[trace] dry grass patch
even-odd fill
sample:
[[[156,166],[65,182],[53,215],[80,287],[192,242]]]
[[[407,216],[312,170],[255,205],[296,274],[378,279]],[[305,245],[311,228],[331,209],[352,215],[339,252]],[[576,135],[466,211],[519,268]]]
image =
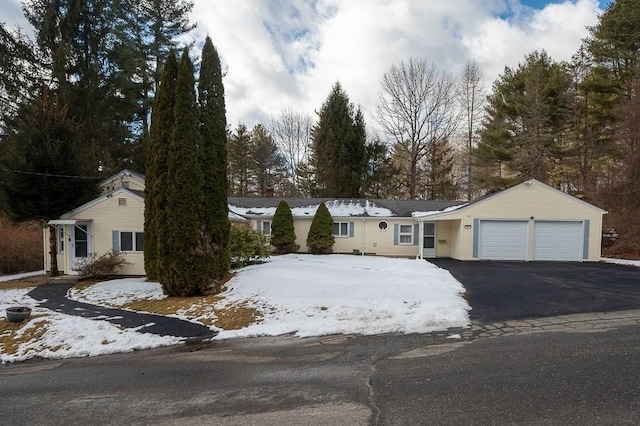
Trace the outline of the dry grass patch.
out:
[[[261,321],[263,317],[262,312],[255,308],[248,306],[245,302],[237,304],[228,304],[221,308],[214,306],[223,299],[219,296],[207,296],[205,297],[167,298],[159,300],[142,300],[131,302],[120,307],[124,308],[139,311],[149,312],[164,315],[178,314],[193,320],[196,320],[208,326],[214,325],[219,328],[226,330],[235,330],[240,329]]]
[[[237,330],[248,326],[252,324],[261,322],[263,318],[263,313],[256,308],[248,306],[246,302],[235,305],[233,304],[229,304],[222,308],[215,309],[216,316],[217,318],[214,323],[218,327],[225,330]]]
[[[21,345],[37,339],[41,338],[47,330],[49,322],[45,320],[41,320],[33,322],[23,323],[12,323],[5,319],[1,319],[0,322],[0,346],[1,352],[10,355],[16,354]]]

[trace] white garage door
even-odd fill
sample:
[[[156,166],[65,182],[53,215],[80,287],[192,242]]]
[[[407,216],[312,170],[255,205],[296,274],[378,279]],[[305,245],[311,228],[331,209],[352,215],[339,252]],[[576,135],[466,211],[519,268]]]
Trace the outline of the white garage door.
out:
[[[481,220],[479,230],[479,258],[485,260],[527,260],[528,246],[528,221],[487,220]]]
[[[577,261],[581,260],[582,255],[583,233],[582,222],[542,221],[536,221],[534,224],[534,260],[551,261]]]

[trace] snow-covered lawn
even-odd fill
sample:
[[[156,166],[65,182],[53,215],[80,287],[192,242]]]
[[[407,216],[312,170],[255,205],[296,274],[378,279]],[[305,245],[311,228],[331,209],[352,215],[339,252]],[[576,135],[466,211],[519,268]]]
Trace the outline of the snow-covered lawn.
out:
[[[267,263],[242,268],[228,284],[217,307],[244,305],[258,309],[262,314],[261,321],[238,330],[221,330],[216,339],[269,335],[293,334],[302,337],[344,333],[373,334],[392,332],[407,333],[423,333],[455,327],[466,327],[470,324],[468,314],[470,307],[462,295],[464,288],[449,272],[422,260],[394,259],[380,257],[337,255],[318,256],[306,255],[273,256]],[[178,338],[154,336],[121,329],[106,322],[68,316],[35,307],[36,302],[25,295],[30,289],[0,290],[0,309],[19,304],[34,307],[32,319],[18,330],[19,335],[26,335],[38,322],[47,321],[41,334],[18,345],[15,353],[7,353],[6,348],[0,348],[3,363],[38,356],[55,358],[88,356],[175,344],[179,342]],[[139,278],[102,282],[71,293],[74,299],[99,304],[120,305],[137,300],[165,298],[159,284]],[[175,316],[184,316],[181,311]]]

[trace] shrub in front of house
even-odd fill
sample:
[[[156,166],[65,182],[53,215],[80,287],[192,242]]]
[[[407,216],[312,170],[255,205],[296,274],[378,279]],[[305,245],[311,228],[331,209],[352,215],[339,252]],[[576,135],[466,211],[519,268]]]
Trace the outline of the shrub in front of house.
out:
[[[270,239],[271,245],[275,247],[275,253],[282,254],[295,252],[299,249],[299,245],[295,243],[296,237],[294,227],[294,222],[291,210],[287,202],[283,200],[279,202],[279,203],[273,218],[271,226],[271,235]]]
[[[230,232],[229,249],[231,256],[231,262],[233,267],[241,267],[268,258],[270,254],[270,244],[264,233],[242,226],[235,226],[231,225]]]
[[[83,275],[96,278],[105,278],[111,276],[130,263],[125,260],[120,251],[110,251],[98,256],[94,253],[82,259],[74,269],[76,271]]]
[[[318,254],[326,254],[332,252],[335,239],[333,235],[333,219],[329,211],[324,203],[321,203],[315,213],[307,238],[307,245],[311,253]]]

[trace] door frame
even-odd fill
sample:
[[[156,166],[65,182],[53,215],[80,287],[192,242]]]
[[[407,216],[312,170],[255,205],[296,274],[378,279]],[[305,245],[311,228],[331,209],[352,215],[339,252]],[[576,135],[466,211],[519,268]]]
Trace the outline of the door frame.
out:
[[[437,258],[437,221],[423,221],[420,231],[421,239],[421,252],[422,258]],[[433,234],[425,234],[425,225],[433,223]],[[426,247],[425,240],[428,236],[433,238],[433,247]]]
[[[91,221],[77,221],[72,227],[73,232],[70,231],[68,253],[68,262],[69,260],[67,274],[76,274],[79,273],[73,269],[78,265],[79,260],[90,256],[93,252],[92,224]],[[86,226],[86,241],[79,240],[86,243],[86,256],[76,256],[77,245],[76,238],[76,231],[82,226]]]

